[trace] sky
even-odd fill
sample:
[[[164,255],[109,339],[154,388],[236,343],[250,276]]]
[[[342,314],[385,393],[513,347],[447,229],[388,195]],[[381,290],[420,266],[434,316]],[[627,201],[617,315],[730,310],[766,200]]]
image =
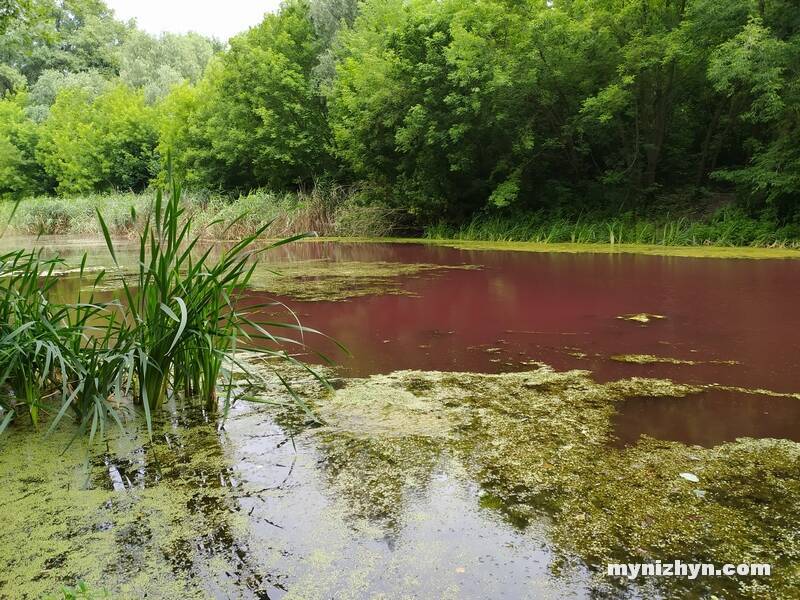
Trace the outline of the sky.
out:
[[[280,0],[106,0],[107,5],[114,9],[117,17],[122,20],[135,19],[139,28],[153,34],[164,32],[182,33],[193,31],[225,41],[232,36],[260,22],[265,12],[275,11],[280,4]]]

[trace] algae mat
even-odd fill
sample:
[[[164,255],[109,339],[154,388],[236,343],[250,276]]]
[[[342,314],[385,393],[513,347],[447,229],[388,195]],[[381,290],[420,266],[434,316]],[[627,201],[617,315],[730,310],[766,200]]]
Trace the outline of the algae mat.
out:
[[[708,449],[646,439],[627,449],[614,448],[611,420],[618,402],[641,395],[666,398],[698,393],[697,388],[654,379],[627,379],[599,385],[584,371],[557,372],[543,365],[523,373],[494,375],[406,371],[360,379],[333,379],[334,391],[325,391],[301,372],[284,372],[318,415],[317,423],[291,403],[267,372],[261,398],[275,405],[238,404],[225,424],[189,407],[176,407],[150,440],[123,434],[90,452],[76,444],[63,453],[69,431],[45,440],[29,431],[14,430],[0,449],[0,506],[5,518],[0,534],[0,596],[38,599],[82,578],[94,589],[107,588],[113,597],[241,597],[245,598],[484,597],[545,598],[643,595],[649,597],[695,596],[791,598],[800,585],[798,525],[800,510],[800,443],[771,440],[742,440]],[[774,566],[771,578],[662,579],[653,588],[604,577],[605,562],[643,562],[676,558],[689,562],[768,562]]]
[[[376,261],[339,261],[322,259],[275,263],[259,263],[254,270],[247,287],[252,293],[286,297],[305,302],[332,301],[345,301],[349,299],[373,295],[411,295],[404,285],[409,278],[435,277],[454,270],[477,270],[482,267],[475,265],[446,265]],[[124,277],[134,282],[136,275],[130,268],[116,269],[108,267],[91,267],[85,273],[92,273],[92,280],[99,270],[106,273],[99,284],[85,285],[84,291],[111,292],[122,289]],[[77,269],[66,269],[55,274],[64,277],[76,275]]]

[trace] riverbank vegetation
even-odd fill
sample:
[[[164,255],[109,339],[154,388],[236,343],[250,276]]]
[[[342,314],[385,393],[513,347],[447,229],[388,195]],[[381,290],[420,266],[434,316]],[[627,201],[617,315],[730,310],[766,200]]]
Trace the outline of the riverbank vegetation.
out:
[[[153,38],[116,19],[102,2],[39,0],[12,3],[16,16],[1,25],[0,194],[25,199],[20,230],[40,223],[80,222],[87,202],[117,206],[117,192],[138,193],[164,179],[166,148],[173,150],[175,168],[196,196],[210,201],[215,211],[255,200],[267,209],[264,222],[280,214],[289,234],[310,224],[322,234],[373,235],[395,230],[431,236],[499,240],[750,245],[796,244],[800,237],[800,119],[800,19],[791,1],[693,0],[679,2],[448,0],[366,0],[290,0],[256,26],[223,44],[194,35]],[[309,199],[326,210],[309,216]],[[345,190],[330,204],[332,190]]]
[[[122,426],[128,412],[139,407],[151,432],[153,416],[173,396],[199,402],[207,411],[228,410],[233,400],[234,370],[242,387],[246,388],[250,371],[236,359],[236,349],[260,341],[258,352],[293,361],[282,349],[283,344],[303,344],[272,332],[280,329],[312,333],[298,323],[262,323],[250,316],[265,305],[252,303],[243,308],[239,302],[255,270],[259,253],[297,239],[289,237],[266,246],[253,244],[268,227],[268,223],[217,252],[201,248],[190,217],[184,214],[180,185],[171,178],[167,195],[159,189],[140,229],[137,267],[118,263],[109,225],[98,210],[97,219],[118,274],[100,267],[95,276],[86,266],[86,254],[78,269],[68,269],[62,258],[44,258],[42,252],[20,250],[0,256],[0,392],[0,433],[25,415],[36,429],[45,424],[51,432],[72,414],[81,433],[104,437],[110,425]],[[101,301],[96,296],[105,277],[116,275],[120,281],[121,300]],[[52,293],[63,277],[70,277],[79,284],[77,291],[67,302],[58,302]],[[216,392],[221,385],[226,392],[221,402]],[[131,220],[136,223],[138,215],[132,210]]]

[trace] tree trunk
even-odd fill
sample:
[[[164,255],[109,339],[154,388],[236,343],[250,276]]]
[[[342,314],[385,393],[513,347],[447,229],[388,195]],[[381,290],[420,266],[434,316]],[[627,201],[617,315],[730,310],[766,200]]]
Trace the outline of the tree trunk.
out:
[[[698,187],[705,183],[707,176],[707,166],[714,133],[718,127],[722,112],[723,104],[721,101],[716,108],[707,129],[705,137],[702,144],[701,153],[698,162],[695,180],[695,186]]]

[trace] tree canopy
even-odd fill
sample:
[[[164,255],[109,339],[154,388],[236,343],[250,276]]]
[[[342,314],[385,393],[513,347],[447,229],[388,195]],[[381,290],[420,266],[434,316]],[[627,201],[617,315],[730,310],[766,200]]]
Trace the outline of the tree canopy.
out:
[[[800,12],[793,0],[318,0],[288,0],[256,26],[223,44],[193,34],[153,37],[117,20],[101,0],[8,0],[0,12],[0,85],[5,123],[0,126],[0,168],[16,193],[55,185],[59,194],[115,186],[141,187],[157,174],[170,148],[177,168],[193,186],[237,192],[263,187],[286,191],[322,178],[368,186],[374,197],[424,221],[466,219],[478,213],[506,214],[567,206],[647,206],[668,193],[699,197],[702,190],[733,192],[752,210],[771,210],[783,220],[800,219]]]

